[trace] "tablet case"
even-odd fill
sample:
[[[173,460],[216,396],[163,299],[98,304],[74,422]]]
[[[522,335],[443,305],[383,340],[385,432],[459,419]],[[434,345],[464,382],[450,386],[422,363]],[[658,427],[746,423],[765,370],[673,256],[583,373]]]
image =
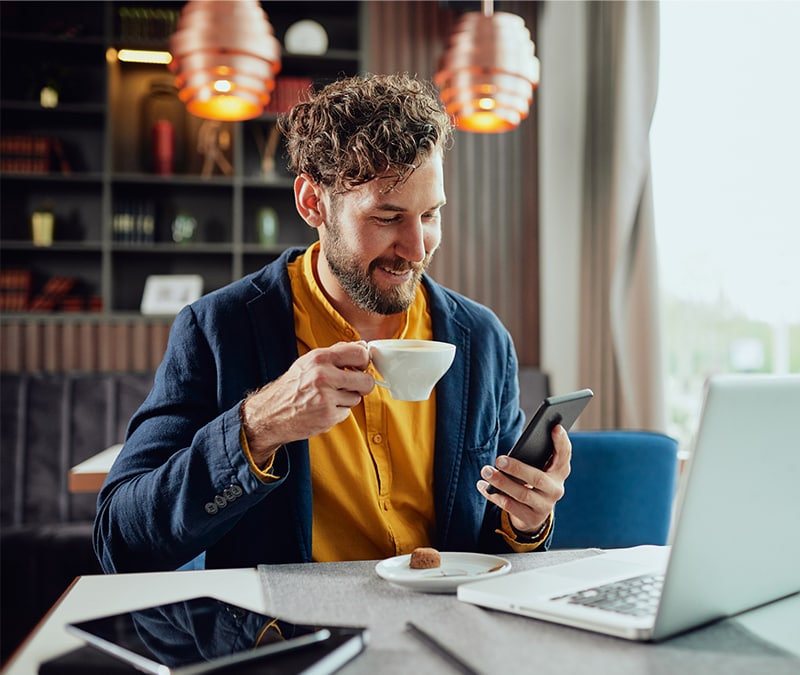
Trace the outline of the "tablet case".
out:
[[[368,640],[368,630],[361,628],[352,628],[323,642],[282,654],[270,655],[264,658],[221,668],[216,671],[222,675],[288,675],[303,673],[312,667],[320,666],[337,652],[347,642],[353,639],[358,639],[359,647],[347,661],[352,659],[363,651]],[[84,646],[44,662],[39,667],[38,675],[127,675],[140,672],[135,668],[114,657],[92,646]],[[342,661],[335,669],[345,665]]]

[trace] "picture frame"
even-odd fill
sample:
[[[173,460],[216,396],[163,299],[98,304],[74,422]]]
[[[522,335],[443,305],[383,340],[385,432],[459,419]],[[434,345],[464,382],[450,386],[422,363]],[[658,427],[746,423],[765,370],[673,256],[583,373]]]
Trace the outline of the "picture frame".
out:
[[[141,313],[145,315],[175,315],[185,306],[201,297],[203,290],[203,280],[201,275],[149,275],[146,280],[140,308]]]

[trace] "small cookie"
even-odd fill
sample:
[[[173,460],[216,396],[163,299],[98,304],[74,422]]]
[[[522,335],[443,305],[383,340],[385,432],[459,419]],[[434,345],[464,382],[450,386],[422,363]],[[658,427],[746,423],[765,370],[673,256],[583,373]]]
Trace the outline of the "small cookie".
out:
[[[436,549],[429,547],[418,547],[411,554],[409,565],[411,569],[427,569],[436,568],[441,566],[441,558],[440,553]]]

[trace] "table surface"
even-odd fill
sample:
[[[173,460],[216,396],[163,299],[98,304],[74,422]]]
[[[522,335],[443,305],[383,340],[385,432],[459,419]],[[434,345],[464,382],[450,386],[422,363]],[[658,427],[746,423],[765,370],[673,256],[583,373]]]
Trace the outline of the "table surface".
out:
[[[103,450],[69,469],[69,492],[74,493],[99,492],[111,467],[122,449],[123,444],[115,444]]]
[[[259,568],[84,576],[77,579],[2,671],[10,675],[33,675],[41,662],[83,645],[63,629],[67,622],[199,595],[212,595],[244,607],[297,622],[342,623],[368,626],[372,638],[366,651],[341,670],[342,675],[457,672],[451,664],[406,631],[405,624],[410,620],[432,633],[482,673],[529,673],[566,675],[585,672],[630,675],[673,673],[706,675],[797,674],[800,670],[800,595],[656,644],[639,644],[461,603],[452,595],[425,594],[393,586],[376,575],[374,561],[263,566]],[[516,571],[548,565],[596,553],[591,550],[506,555]]]

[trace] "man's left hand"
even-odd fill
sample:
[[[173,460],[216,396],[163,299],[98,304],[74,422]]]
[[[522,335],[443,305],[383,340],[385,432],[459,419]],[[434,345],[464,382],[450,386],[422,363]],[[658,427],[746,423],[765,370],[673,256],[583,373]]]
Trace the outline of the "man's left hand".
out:
[[[572,446],[567,433],[561,425],[557,425],[552,432],[555,450],[550,466],[545,470],[538,469],[506,455],[501,455],[496,459],[494,467],[487,465],[482,468],[481,473],[482,480],[478,481],[477,488],[488,500],[508,512],[512,526],[520,532],[538,532],[552,512],[556,503],[564,494],[564,484],[570,472],[570,466]],[[489,484],[501,491],[496,493],[487,492]]]

